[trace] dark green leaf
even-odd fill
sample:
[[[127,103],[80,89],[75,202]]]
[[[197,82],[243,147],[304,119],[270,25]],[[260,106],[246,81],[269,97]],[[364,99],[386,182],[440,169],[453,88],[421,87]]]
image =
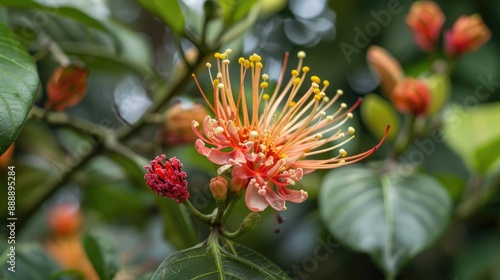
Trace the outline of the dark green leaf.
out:
[[[290,279],[289,276],[276,265],[255,251],[242,245],[235,243],[231,243],[231,248],[228,246],[220,247],[214,244],[211,244],[174,253],[165,259],[160,265],[152,278],[153,280],[168,279],[271,279]]]
[[[9,280],[40,279],[48,279],[53,272],[59,270],[60,268],[47,254],[44,248],[35,243],[13,244],[10,245],[5,242],[0,242],[0,258],[1,264],[0,279]],[[8,262],[10,258],[7,254],[12,254],[10,250],[10,246],[15,246],[15,273],[7,269],[12,266]]]
[[[159,17],[170,29],[178,35],[184,34],[183,33],[185,21],[178,2],[177,0],[137,0],[142,6],[148,10],[153,14]]]
[[[111,279],[110,274],[107,269],[103,253],[99,245],[94,237],[88,234],[84,234],[82,237],[82,242],[86,253],[96,272],[99,276],[101,280],[106,280]]]
[[[321,216],[329,230],[339,241],[349,246],[355,250],[368,253],[386,273],[389,278],[394,278],[405,262],[413,257],[433,242],[443,231],[448,223],[451,212],[451,201],[447,192],[437,180],[425,175],[415,175],[404,178],[381,176],[371,169],[358,166],[349,166],[338,170],[332,171],[325,177],[319,198]]]
[[[0,24],[0,73],[1,77],[0,82],[0,155],[4,153],[7,149],[14,141],[24,124],[33,105],[40,83],[36,67],[33,60],[12,32],[7,29],[4,25]]]

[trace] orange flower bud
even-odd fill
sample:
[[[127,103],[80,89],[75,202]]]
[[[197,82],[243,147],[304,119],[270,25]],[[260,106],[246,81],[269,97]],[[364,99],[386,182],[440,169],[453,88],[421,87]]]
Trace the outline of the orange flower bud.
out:
[[[77,204],[67,203],[63,203],[52,208],[49,213],[49,225],[51,230],[55,236],[71,236],[79,234],[79,232],[82,226],[82,217]]]
[[[400,112],[405,113],[410,113],[415,115],[419,115],[425,113],[430,104],[430,100],[431,96],[429,86],[423,81],[411,78],[408,78],[403,81],[397,84],[394,88],[391,94],[391,99],[394,105]]]
[[[51,75],[46,86],[48,97],[46,108],[56,111],[63,111],[68,107],[78,104],[83,98],[87,90],[87,83],[90,72],[88,69],[77,64],[73,64],[68,66],[59,66]]]
[[[216,177],[211,179],[210,182],[209,186],[212,193],[212,194],[216,200],[223,201],[225,200],[227,196],[228,184],[227,180],[223,177],[222,176],[218,176]]]
[[[412,31],[416,43],[423,51],[430,52],[435,50],[437,44],[441,29],[445,21],[445,16],[438,4],[432,1],[415,1],[412,5],[406,18],[406,22]]]
[[[479,14],[474,14],[469,16],[463,15],[455,22],[451,30],[446,31],[445,42],[445,50],[448,56],[455,58],[466,53],[474,51],[487,42],[491,37],[491,32],[484,22]]]
[[[381,84],[382,89],[386,94],[390,94],[395,85],[400,81],[404,79],[404,73],[402,68],[399,62],[385,49],[381,47],[373,45],[368,48],[367,55],[367,60],[370,66],[379,76]]]
[[[232,176],[231,179],[231,186],[230,191],[233,195],[234,194],[238,192],[247,187],[248,183],[248,179],[242,179],[238,177],[234,176]]]
[[[4,153],[4,154],[0,156],[0,169],[5,168],[6,168],[10,165],[14,152],[15,148],[15,144],[13,143]]]
[[[193,131],[192,126],[193,119],[199,123],[203,123],[204,118],[208,115],[206,108],[200,103],[185,104],[180,101],[169,108],[164,115],[164,119],[163,142],[166,144],[173,144],[194,143],[198,137]],[[201,127],[198,128],[201,132]]]

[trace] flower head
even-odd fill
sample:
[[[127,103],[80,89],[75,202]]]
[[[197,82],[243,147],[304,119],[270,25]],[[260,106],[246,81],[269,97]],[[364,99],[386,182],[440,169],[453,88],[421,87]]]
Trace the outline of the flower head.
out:
[[[198,137],[192,132],[191,125],[192,120],[202,121],[208,113],[206,109],[202,104],[198,103],[177,102],[167,109],[164,115],[163,136],[162,138],[164,143],[170,145],[176,144],[193,143]]]
[[[149,165],[143,167],[148,171],[144,177],[149,188],[156,192],[159,196],[163,197],[165,196],[179,203],[183,203],[189,196],[186,178],[187,177],[186,173],[182,170],[182,165],[179,160],[174,157],[167,159],[165,155],[163,154],[151,161]]]
[[[415,1],[412,5],[408,14],[406,17],[406,22],[413,32],[415,42],[423,51],[430,52],[435,50],[441,29],[445,21],[445,16],[438,4],[432,1]]]
[[[78,104],[84,98],[88,85],[88,77],[90,73],[88,69],[77,64],[73,64],[71,65],[58,67],[52,74],[49,79],[46,87],[48,96],[46,107],[56,111],[63,111],[68,107]]]
[[[268,74],[262,74],[263,64],[261,57],[256,54],[238,60],[240,73],[237,91],[233,91],[233,81],[229,74],[230,56],[231,49],[223,53],[215,53],[217,72],[215,79],[209,71],[214,93],[211,103],[195,78],[196,83],[214,115],[205,117],[203,124],[203,133],[198,132],[199,123],[193,120],[193,130],[198,136],[195,146],[199,153],[206,156],[212,163],[219,165],[218,173],[230,172],[231,180],[238,183],[237,189],[246,188],[245,201],[248,208],[253,211],[262,211],[269,205],[277,211],[286,210],[285,201],[299,203],[305,201],[308,196],[306,191],[287,188],[302,178],[304,174],[320,169],[329,169],[356,162],[370,155],[377,149],[378,145],[366,152],[357,155],[349,156],[341,146],[354,137],[354,128],[350,127],[344,132],[341,128],[345,122],[353,117],[352,111],[361,103],[360,99],[350,108],[344,103],[337,105],[337,101],[343,93],[340,89],[331,98],[325,93],[330,84],[316,76],[308,77],[310,70],[308,66],[303,66],[304,52],[298,52],[298,65],[291,73],[291,77],[286,83],[284,78],[288,55],[285,56],[282,72],[273,91],[270,91]],[[325,154],[338,149],[337,156],[324,159],[314,159],[310,157],[319,154]],[[244,82],[248,77],[251,81],[249,92]],[[302,85],[308,85],[304,93],[300,90]],[[212,65],[207,62],[207,68],[211,69]]]
[[[463,15],[453,24],[452,29],[447,31],[445,37],[445,50],[448,56],[455,58],[466,53],[474,51],[480,47],[491,38],[491,31],[484,23],[480,15],[478,14],[474,14],[469,16]]]

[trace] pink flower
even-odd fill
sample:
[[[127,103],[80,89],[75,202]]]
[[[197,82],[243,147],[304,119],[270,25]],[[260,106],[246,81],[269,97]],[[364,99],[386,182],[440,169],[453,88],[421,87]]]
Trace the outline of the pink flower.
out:
[[[288,188],[302,179],[303,175],[319,169],[335,168],[362,160],[377,150],[382,141],[375,147],[361,154],[348,156],[346,151],[339,148],[354,137],[354,128],[350,127],[345,131],[341,128],[353,116],[351,112],[361,103],[360,99],[349,109],[344,102],[337,106],[337,101],[343,93],[340,89],[331,99],[325,93],[330,84],[327,80],[321,82],[319,77],[311,76],[308,84],[309,67],[302,66],[305,52],[298,52],[298,65],[291,73],[291,77],[286,83],[284,79],[288,55],[286,55],[281,74],[274,91],[269,91],[268,75],[261,73],[263,66],[260,55],[252,54],[248,59],[239,58],[239,82],[236,87],[238,91],[233,91],[234,80],[229,75],[229,56],[231,49],[223,53],[216,53],[217,65],[217,74],[214,80],[209,70],[213,90],[213,102],[210,102],[195,78],[198,87],[215,116],[206,116],[203,123],[203,133],[198,132],[199,123],[193,120],[193,130],[199,137],[195,144],[197,151],[219,167],[218,174],[229,173],[238,190],[246,188],[245,201],[248,208],[252,211],[262,211],[269,206],[278,211],[286,210],[286,201],[298,203],[305,201],[308,196],[307,191]],[[337,155],[323,159],[314,159],[310,157],[320,154],[328,155],[333,150],[339,150]],[[252,80],[248,92],[245,83],[246,77]],[[307,87],[305,92],[299,91],[303,85]],[[206,63],[210,71],[211,65]]]
[[[180,204],[184,202],[189,196],[186,178],[187,177],[186,173],[182,171],[182,165],[179,160],[174,157],[167,159],[165,155],[163,154],[151,161],[149,165],[143,167],[148,171],[144,177],[149,188],[157,193],[161,197],[167,197],[175,201]]]
[[[408,14],[406,17],[406,22],[413,32],[415,42],[423,51],[430,52],[435,50],[441,29],[445,21],[445,17],[440,8],[439,5],[432,1],[415,1],[412,5]]]
[[[466,53],[471,52],[476,50],[488,41],[491,37],[491,32],[484,22],[479,14],[474,14],[469,16],[463,15],[455,22],[451,30],[446,31],[445,42],[445,50],[448,56],[455,58]]]

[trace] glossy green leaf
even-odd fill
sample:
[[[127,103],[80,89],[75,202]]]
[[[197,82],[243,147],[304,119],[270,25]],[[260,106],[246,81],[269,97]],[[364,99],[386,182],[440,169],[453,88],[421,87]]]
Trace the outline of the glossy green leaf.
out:
[[[494,121],[500,119],[500,102],[470,107],[452,106],[444,113],[444,138],[446,142],[462,159],[468,168],[480,174],[485,174],[490,173],[496,170],[498,166],[497,164],[499,156],[497,143],[499,143],[500,135],[500,126],[494,125]]]
[[[426,114],[430,116],[436,114],[444,105],[448,99],[451,91],[451,82],[449,76],[445,74],[434,74],[427,79],[430,88],[431,96],[431,101],[429,106],[426,112]]]
[[[263,256],[251,249],[236,243],[231,243],[231,247],[226,246],[220,247],[214,244],[205,245],[200,247],[192,248],[175,253],[166,258],[160,265],[153,276],[152,280],[158,280],[169,279],[173,280],[177,279],[181,280],[188,279],[290,279],[288,275],[276,265]]]
[[[387,136],[387,140],[393,140],[399,130],[399,116],[395,111],[390,103],[378,95],[376,94],[369,94],[364,98],[360,109],[361,117],[363,121],[369,130],[374,136],[378,138],[382,138],[384,134],[387,125],[391,125],[391,128]]]
[[[405,262],[412,258],[436,240],[446,227],[450,218],[452,204],[448,193],[439,182],[426,175],[415,175],[404,178],[385,175],[381,176],[373,170],[359,166],[350,166],[330,172],[324,179],[319,198],[320,213],[323,220],[329,230],[339,241],[355,250],[368,253],[385,272],[388,278],[394,278]]]
[[[0,76],[1,74],[0,84],[0,155],[4,153],[7,149],[14,141],[24,124],[33,105],[40,83],[36,67],[33,60],[26,50],[16,38],[16,36],[3,25],[0,24]]]
[[[82,243],[85,251],[89,259],[92,264],[94,269],[99,276],[101,280],[113,279],[118,267],[118,256],[117,251],[108,244],[109,243],[100,242],[90,234],[84,234],[82,237]]]
[[[142,6],[148,10],[153,14],[159,17],[170,29],[178,35],[183,34],[184,28],[185,20],[180,8],[179,4],[177,0],[137,0]]]

